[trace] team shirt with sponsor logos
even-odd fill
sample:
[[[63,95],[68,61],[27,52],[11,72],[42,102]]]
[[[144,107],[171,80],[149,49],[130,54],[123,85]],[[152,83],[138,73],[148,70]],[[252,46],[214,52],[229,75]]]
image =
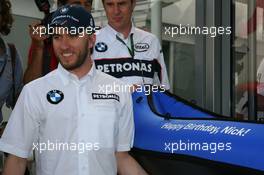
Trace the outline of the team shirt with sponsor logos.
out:
[[[76,76],[67,71],[60,65],[56,70],[39,79],[31,82],[24,87],[13,112],[3,135],[0,141],[0,150],[23,158],[29,158],[32,148],[36,150],[37,171],[37,175],[116,175],[117,171],[116,164],[115,152],[122,151],[128,151],[132,147],[133,141],[134,129],[132,105],[131,93],[128,91],[114,91],[114,86],[123,86],[124,83],[113,77],[99,71],[93,66],[89,73],[80,79]]]
[[[93,55],[92,56],[95,62],[97,70],[98,69],[117,78],[119,78],[126,83],[131,85],[134,84],[148,84],[163,85],[167,89],[171,88],[170,87],[163,55],[159,41],[155,35],[132,26],[132,28],[128,38],[124,39],[123,35],[114,30],[110,25],[107,25],[99,31],[96,37],[96,42]],[[132,49],[132,44],[134,46]]]

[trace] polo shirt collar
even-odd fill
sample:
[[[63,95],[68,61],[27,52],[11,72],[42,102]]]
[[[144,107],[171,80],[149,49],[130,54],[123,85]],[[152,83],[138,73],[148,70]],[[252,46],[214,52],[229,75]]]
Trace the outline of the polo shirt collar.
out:
[[[116,36],[117,34],[120,38],[121,35],[121,39],[124,39],[123,34],[118,32],[108,24],[107,24],[105,28],[106,28],[107,31],[110,35],[109,36],[111,40],[111,42],[115,41],[116,40]],[[135,33],[135,27],[133,23],[132,22],[132,27],[128,36],[130,36],[130,35]]]
[[[94,63],[92,63],[92,66],[89,72],[80,79],[75,75],[67,70],[60,64],[58,66],[57,70],[64,85],[68,85],[71,81],[77,82],[81,84],[85,83],[89,81],[92,81],[96,74]]]

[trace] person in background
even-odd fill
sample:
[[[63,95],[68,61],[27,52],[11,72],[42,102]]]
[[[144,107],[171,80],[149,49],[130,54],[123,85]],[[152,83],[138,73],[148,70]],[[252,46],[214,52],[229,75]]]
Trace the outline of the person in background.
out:
[[[94,53],[91,57],[95,60],[96,68],[104,72],[120,79],[130,85],[140,85],[147,84],[163,86],[166,90],[170,89],[166,68],[161,47],[159,41],[156,36],[148,32],[142,30],[134,26],[132,22],[132,14],[136,4],[136,0],[102,0],[108,21],[108,24],[99,31],[97,36]]]
[[[16,100],[22,88],[23,71],[21,63],[21,59],[13,44],[8,44],[3,40],[2,36],[4,35],[8,35],[10,32],[12,26],[13,20],[11,13],[11,4],[9,0],[0,0],[0,34],[1,32],[0,39],[0,109],[1,107],[0,116],[0,123],[1,123],[3,119],[2,112],[2,108],[5,103],[7,107],[12,108],[14,107]]]
[[[28,59],[28,63],[27,67],[25,71],[23,80],[25,84],[31,81],[41,77],[45,75],[51,71],[57,68],[58,62],[56,57],[51,43],[51,39],[46,36],[41,36],[37,34],[33,34],[34,32],[33,27],[39,26],[38,27],[39,30],[43,25],[39,22],[33,22],[29,27],[29,32],[32,42],[31,40],[31,45],[29,50]],[[81,5],[89,12],[91,11],[92,7],[92,0],[58,0],[57,2],[58,7],[68,4],[77,4]]]
[[[13,44],[7,44],[2,37],[4,35],[9,35],[12,26],[13,18],[11,12],[11,4],[9,0],[0,0],[0,137],[1,137],[6,125],[6,122],[3,122],[2,108],[4,104],[9,108],[13,108],[15,106],[16,100],[22,88],[23,71],[21,63],[21,58]],[[0,159],[4,159],[5,156],[0,156]]]

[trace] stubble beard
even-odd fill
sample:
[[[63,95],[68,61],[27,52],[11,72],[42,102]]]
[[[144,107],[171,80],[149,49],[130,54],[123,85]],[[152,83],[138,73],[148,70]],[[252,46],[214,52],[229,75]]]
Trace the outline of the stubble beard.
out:
[[[88,50],[90,50],[86,48],[88,48],[88,41],[85,43],[84,52],[80,52],[80,56],[79,54],[78,57],[76,61],[73,64],[69,65],[65,64],[60,60],[62,59],[59,59],[60,64],[67,70],[70,71],[77,69],[83,65],[88,56]]]

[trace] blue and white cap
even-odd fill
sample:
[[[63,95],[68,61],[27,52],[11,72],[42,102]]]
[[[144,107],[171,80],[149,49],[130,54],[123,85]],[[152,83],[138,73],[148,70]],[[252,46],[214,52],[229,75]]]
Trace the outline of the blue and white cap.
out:
[[[57,27],[55,26],[61,27],[73,28],[72,27],[78,28],[83,27],[85,28],[90,27],[93,29],[95,29],[95,24],[94,20],[92,16],[85,8],[80,5],[76,5],[72,4],[73,5],[67,5],[63,6],[56,10],[52,16],[52,19],[50,23],[50,26]]]

